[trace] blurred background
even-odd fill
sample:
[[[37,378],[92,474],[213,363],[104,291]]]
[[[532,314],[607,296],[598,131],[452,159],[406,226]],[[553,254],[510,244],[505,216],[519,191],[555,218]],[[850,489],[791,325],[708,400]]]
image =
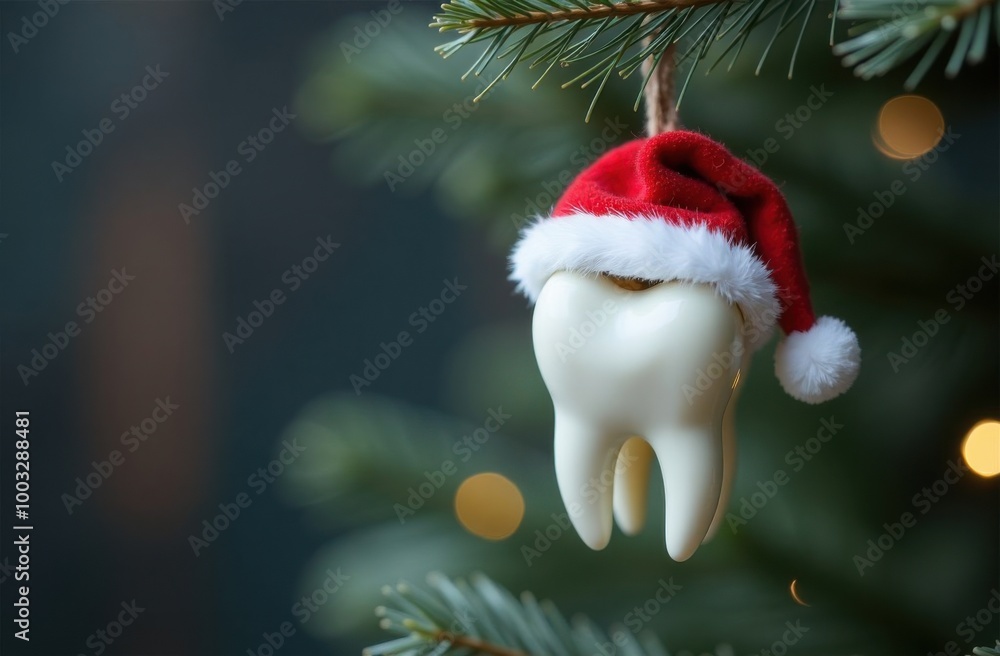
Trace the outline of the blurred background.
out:
[[[756,356],[738,406],[739,468],[727,525],[687,563],[673,563],[663,550],[662,490],[653,484],[651,518],[638,538],[616,533],[607,551],[593,553],[552,517],[561,512],[551,458],[552,409],[531,353],[530,310],[506,280],[506,253],[527,216],[546,211],[563,183],[608,148],[641,134],[643,119],[631,110],[639,79],[611,80],[589,123],[582,121],[591,95],[516,73],[476,105],[477,79],[460,82],[471,53],[444,62],[431,50],[442,38],[427,28],[436,2],[66,3],[34,33],[21,20],[39,11],[35,3],[2,3],[4,43],[0,50],[3,310],[3,535],[0,550],[4,654],[260,654],[283,628],[282,654],[351,654],[382,639],[373,612],[385,583],[483,571],[514,591],[528,590],[606,625],[621,622],[670,578],[683,589],[645,624],[676,654],[759,654],[781,641],[789,621],[808,628],[790,654],[963,654],[997,639],[998,569],[998,350],[997,278],[998,224],[997,56],[947,81],[936,66],[913,98],[898,99],[908,69],[869,83],[853,78],[828,51],[824,18],[813,19],[791,81],[785,78],[792,39],[781,39],[759,77],[752,76],[763,35],[731,72],[695,73],[680,111],[684,122],[754,161],[782,187],[797,218],[818,310],[842,317],[857,330],[865,354],[861,377],[849,394],[819,407],[787,398],[771,373],[773,344]],[[13,637],[14,411],[31,412],[31,642]],[[500,414],[510,416],[465,454],[462,440]],[[753,495],[780,470],[790,479],[766,504]],[[815,448],[817,432],[830,421],[844,426],[807,459],[788,454]],[[917,519],[899,539],[883,534],[908,511]],[[449,282],[466,287],[452,303],[436,302]]]

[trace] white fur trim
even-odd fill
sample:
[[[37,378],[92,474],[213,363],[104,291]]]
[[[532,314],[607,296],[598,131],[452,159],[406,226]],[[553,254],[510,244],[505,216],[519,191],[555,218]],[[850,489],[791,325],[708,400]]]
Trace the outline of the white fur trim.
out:
[[[561,270],[572,270],[587,274],[609,273],[616,276],[668,281],[677,280],[713,285],[720,296],[740,307],[746,322],[746,334],[750,348],[757,348],[767,340],[781,311],[776,288],[765,265],[749,246],[732,242],[726,236],[703,225],[683,226],[668,223],[661,218],[601,216],[580,213],[561,217],[541,219],[525,229],[510,258],[512,269],[510,279],[516,282],[518,289],[534,303],[550,275]]]
[[[784,390],[794,398],[812,404],[820,403],[833,398],[848,390],[858,375],[862,353],[856,335],[842,320],[823,315],[808,331],[790,333],[778,346],[775,353],[775,372]]]

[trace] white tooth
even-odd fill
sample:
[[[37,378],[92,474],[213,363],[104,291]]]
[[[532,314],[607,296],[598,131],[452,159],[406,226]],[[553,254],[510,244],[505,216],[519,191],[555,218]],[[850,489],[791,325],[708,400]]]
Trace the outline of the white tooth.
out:
[[[725,518],[726,512],[736,475],[737,445],[735,426],[735,408],[748,373],[747,368],[749,358],[748,354],[744,354],[742,365],[734,383],[733,393],[723,419],[723,480],[719,503],[704,542],[711,540],[715,535]]]
[[[638,437],[631,437],[624,445],[619,455],[614,478],[614,515],[618,525],[626,535],[636,535],[645,524],[650,470],[654,455],[652,449],[646,441]]]
[[[555,421],[555,442],[554,449],[557,480],[565,506],[579,535],[590,548],[600,550],[607,546],[611,536],[612,526],[612,492],[614,468],[622,440],[616,440],[612,434],[603,431],[593,422],[579,417],[556,406]]]
[[[681,561],[687,560],[704,540],[719,503],[721,493],[723,469],[721,431],[712,427],[689,427],[682,429],[672,427],[650,439],[661,467],[664,481],[666,512],[665,527],[667,551],[674,560]]]
[[[612,508],[621,528],[630,535],[641,529],[646,513],[646,492],[653,451],[661,465],[666,493],[666,540],[668,553],[677,560],[686,560],[706,536],[734,473],[730,464],[735,443],[723,438],[723,421],[740,364],[742,324],[739,311],[717,296],[709,286],[670,282],[641,291],[625,291],[606,278],[561,271],[550,278],[537,299],[532,330],[537,361],[556,408],[555,457],[559,488],[576,530],[591,548],[602,549],[611,537]],[[612,497],[613,481],[619,489]]]

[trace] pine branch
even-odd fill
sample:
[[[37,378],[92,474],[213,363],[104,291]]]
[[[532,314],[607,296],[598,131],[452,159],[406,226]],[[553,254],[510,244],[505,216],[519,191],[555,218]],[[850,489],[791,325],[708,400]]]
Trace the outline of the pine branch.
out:
[[[587,120],[612,73],[626,79],[650,60],[661,62],[667,52],[676,47],[680,62],[691,65],[677,99],[678,108],[695,68],[715,51],[719,52],[709,72],[731,53],[730,70],[753,32],[771,25],[772,33],[755,70],[758,75],[777,38],[794,26],[798,27],[788,71],[790,79],[806,29],[820,0],[541,0],[449,0],[431,24],[442,32],[458,32],[457,38],[436,48],[445,58],[473,44],[486,44],[480,56],[465,75],[482,75],[493,62],[503,64],[483,94],[521,65],[542,70],[535,87],[556,67],[584,66],[584,71],[563,85],[596,86]],[[965,63],[976,64],[984,58],[991,39],[1000,40],[1000,12],[995,11],[996,0],[833,0],[831,16],[831,45],[837,17],[862,22],[848,31],[850,38],[834,47],[834,52],[864,80],[883,75],[921,52],[925,53],[904,86],[913,89],[957,32],[957,39],[944,72],[954,78]],[[643,89],[656,67],[645,66]]]
[[[972,656],[1000,656],[1000,640],[998,640],[995,647],[992,648],[988,647],[978,647],[973,649]]]
[[[494,61],[505,64],[483,93],[508,76],[520,64],[543,71],[535,87],[556,67],[587,66],[563,87],[579,84],[583,89],[595,84],[596,91],[587,116],[588,121],[600,94],[613,72],[626,79],[652,59],[662,64],[663,57],[684,39],[686,47],[678,49],[678,63],[690,63],[687,80],[716,44],[726,38],[730,44],[722,50],[722,58],[735,48],[734,62],[750,34],[780,12],[771,40],[757,66],[758,73],[775,40],[791,26],[801,22],[796,53],[801,43],[801,35],[818,0],[596,0],[450,0],[430,25],[443,32],[456,31],[461,36],[436,48],[445,58],[472,44],[486,43],[485,49],[466,74],[482,75]],[[657,67],[645,66],[642,88],[646,87]],[[686,81],[676,99],[679,108],[687,85]]]
[[[843,65],[854,67],[854,74],[865,80],[884,75],[920,52],[924,53],[904,85],[907,90],[914,89],[939,57],[954,34],[959,34],[945,69],[946,77],[955,78],[965,63],[976,64],[984,59],[989,46],[992,18],[996,19],[996,40],[1000,41],[1000,12],[995,12],[995,0],[912,0],[912,6],[895,0],[845,0],[838,16],[847,19],[864,21],[849,30],[850,39],[834,47],[834,54],[843,56]]]
[[[462,580],[452,581],[440,573],[428,576],[428,591],[403,584],[382,589],[392,604],[375,609],[384,630],[403,636],[365,649],[365,656],[472,654],[487,654],[495,656],[581,656],[592,654],[609,641],[602,631],[586,618],[575,619],[572,626],[551,602],[539,602],[529,593],[523,593],[519,601],[508,591],[483,575],[474,575],[468,584]],[[616,639],[624,641],[623,652],[637,656],[668,656],[661,644],[652,636],[637,637],[622,627],[616,631]]]
[[[475,653],[497,656],[528,656],[522,652],[490,644],[486,642],[465,636],[458,635],[447,633],[442,633],[434,637],[438,643],[449,643],[458,648],[468,648],[474,650]]]
[[[493,28],[586,19],[626,16],[661,11],[666,9],[713,4],[721,0],[640,0],[619,2],[612,4],[579,5],[568,8],[560,8],[550,11],[539,10],[535,11],[528,10],[521,14],[507,15],[485,14],[478,18],[468,19],[458,19],[448,14],[448,5],[443,7],[446,13],[435,17],[436,21],[430,27],[440,27],[441,31],[456,29],[463,31],[473,29]]]

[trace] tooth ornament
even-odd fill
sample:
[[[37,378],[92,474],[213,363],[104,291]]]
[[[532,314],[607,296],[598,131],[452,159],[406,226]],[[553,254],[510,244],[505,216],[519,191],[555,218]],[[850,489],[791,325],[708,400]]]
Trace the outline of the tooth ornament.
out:
[[[741,363],[730,355],[728,368],[716,364],[715,376],[700,394],[685,393],[685,385],[696,391],[694,371],[711,369],[715,355],[743,351],[740,312],[716,295],[709,286],[675,282],[659,284],[643,291],[624,292],[608,279],[563,270],[551,275],[537,300],[533,320],[534,347],[539,369],[552,397],[555,410],[555,448],[557,477],[564,501],[583,540],[595,550],[605,547],[611,536],[613,483],[623,482],[614,499],[620,526],[630,534],[642,527],[651,453],[655,453],[662,469],[666,496],[666,545],[675,560],[686,560],[704,540],[719,504],[723,486],[724,462],[723,420]]]
[[[795,398],[814,404],[846,392],[857,376],[861,354],[855,334],[840,320],[814,316],[794,225],[783,197],[771,181],[703,135],[677,131],[631,142],[609,152],[573,180],[549,217],[542,217],[524,231],[511,256],[512,279],[534,304],[533,343],[538,365],[555,407],[554,456],[559,489],[574,527],[588,547],[602,550],[611,538],[613,518],[625,534],[633,535],[643,528],[651,465],[655,456],[662,472],[666,507],[664,532],[667,552],[677,561],[687,560],[721,525],[735,475],[734,400],[753,352],[764,345],[777,324],[788,335],[775,352],[775,371],[784,389]]]

